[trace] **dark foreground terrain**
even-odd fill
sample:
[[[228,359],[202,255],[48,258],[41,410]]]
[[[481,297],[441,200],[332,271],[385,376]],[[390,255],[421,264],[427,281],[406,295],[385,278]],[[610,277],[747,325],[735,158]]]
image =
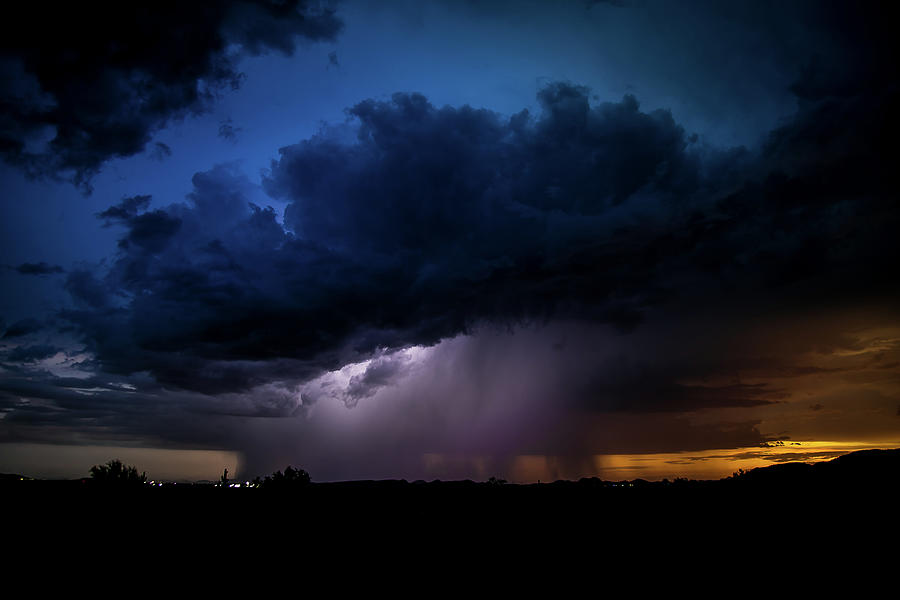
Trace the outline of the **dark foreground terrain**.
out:
[[[896,549],[900,455],[900,449],[855,452],[824,463],[791,463],[756,469],[739,476],[716,481],[608,482],[597,479],[529,485],[464,482],[363,481],[307,484],[276,489],[223,488],[212,485],[101,486],[91,481],[32,481],[6,476],[1,484],[4,548],[8,556],[33,565],[35,560],[58,564],[111,559],[133,567],[164,560],[181,569],[203,568],[210,578],[244,568],[246,561],[287,565],[312,555],[338,565],[343,561],[389,561],[397,550],[420,561],[432,561],[435,549],[459,562],[515,557],[539,563],[576,550],[579,560],[608,561],[636,570],[646,561],[736,561],[734,569],[747,569],[746,560],[830,560],[837,556],[862,556],[885,543]],[[896,554],[874,553],[884,559]]]
[[[702,519],[732,513],[738,508],[754,510],[732,516],[750,520],[755,512],[771,516],[780,513],[808,514],[831,507],[837,509],[836,502],[877,507],[896,502],[900,481],[900,449],[857,451],[826,462],[777,464],[714,481],[685,480],[650,482],[643,480],[612,482],[595,478],[522,485],[499,482],[382,480],[300,484],[266,488],[229,488],[211,484],[101,485],[90,479],[57,481],[28,479],[15,475],[0,475],[0,497],[7,512],[20,515],[22,520],[53,521],[96,519],[96,524],[115,523],[127,515],[136,527],[143,523],[173,523],[189,528],[206,526],[227,528],[284,525],[298,519],[319,524],[330,519],[352,522],[441,525],[474,523],[511,524],[526,521],[538,524],[603,521],[614,527],[619,518],[667,521],[679,514]]]
[[[524,593],[552,598],[625,593],[642,597],[653,590],[669,595],[678,586],[724,598],[789,589],[832,588],[838,580],[853,584],[853,597],[885,597],[894,584],[897,560],[899,450],[856,452],[825,463],[775,465],[721,481],[607,482],[595,479],[534,485],[462,482],[365,481],[309,484],[277,489],[222,488],[212,485],[100,486],[90,481],[25,481],[7,476],[1,485],[3,575],[37,593],[53,590],[87,597],[159,594],[298,595],[314,589],[314,594],[403,593],[419,597]]]

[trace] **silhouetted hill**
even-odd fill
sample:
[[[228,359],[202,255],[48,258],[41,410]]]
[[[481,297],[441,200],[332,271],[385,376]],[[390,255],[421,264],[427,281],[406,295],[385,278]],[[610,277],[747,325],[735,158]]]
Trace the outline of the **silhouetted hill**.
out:
[[[884,479],[895,479],[900,473],[900,449],[883,450],[879,449],[874,449],[854,452],[840,456],[830,461],[814,464],[815,468],[828,476],[841,478],[852,477],[859,479],[878,481]]]
[[[794,489],[807,487],[820,488],[841,488],[846,489],[850,486],[869,489],[878,488],[897,488],[900,472],[900,449],[881,450],[875,449],[852,452],[827,461],[812,463],[793,462],[757,468],[732,479],[743,486],[764,487],[768,488],[779,487]]]

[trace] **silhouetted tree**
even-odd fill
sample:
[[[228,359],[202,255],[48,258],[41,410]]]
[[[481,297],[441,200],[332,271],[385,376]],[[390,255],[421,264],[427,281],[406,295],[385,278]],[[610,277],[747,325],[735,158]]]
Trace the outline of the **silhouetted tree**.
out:
[[[491,485],[502,485],[507,483],[506,479],[502,479],[492,476],[488,479],[487,483]]]
[[[144,484],[147,480],[145,471],[138,475],[137,467],[124,465],[120,460],[114,459],[103,465],[96,465],[90,468],[92,481],[105,484],[126,485],[137,485]]]
[[[289,465],[284,472],[278,470],[270,476],[266,476],[262,483],[262,487],[267,488],[297,488],[302,487],[310,483],[310,476],[304,469],[295,469]]]

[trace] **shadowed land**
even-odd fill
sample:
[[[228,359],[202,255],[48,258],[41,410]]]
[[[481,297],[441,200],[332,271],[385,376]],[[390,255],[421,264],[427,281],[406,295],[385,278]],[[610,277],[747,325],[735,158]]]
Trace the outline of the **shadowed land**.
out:
[[[789,513],[806,515],[852,505],[867,505],[871,518],[882,510],[895,510],[900,478],[900,449],[858,451],[824,462],[779,464],[738,473],[720,480],[607,481],[596,478],[533,484],[510,484],[492,477],[488,482],[380,480],[315,483],[301,470],[290,468],[247,487],[245,482],[179,484],[135,483],[137,472],[131,473],[130,484],[104,483],[103,478],[71,480],[35,480],[16,475],[3,475],[0,488],[6,509],[38,521],[45,519],[74,522],[86,515],[116,514],[124,520],[133,515],[168,526],[193,528],[223,520],[237,524],[272,521],[273,527],[285,514],[315,515],[317,519],[402,524],[429,523],[438,527],[452,523],[534,524],[542,521],[562,523],[592,522],[600,518],[610,527],[622,519],[634,523],[677,521],[687,517],[712,523],[722,514],[742,519],[768,517],[778,519]]]
[[[1,488],[6,546],[20,561],[36,555],[53,564],[94,564],[101,554],[128,568],[152,563],[216,573],[224,565],[253,564],[264,573],[278,565],[291,570],[306,556],[318,561],[388,561],[404,555],[439,571],[472,561],[486,565],[495,560],[536,561],[536,568],[572,555],[585,563],[606,565],[606,576],[615,576],[619,567],[638,570],[649,564],[679,564],[692,569],[714,560],[725,564],[759,559],[786,552],[813,565],[823,553],[870,551],[878,540],[895,540],[900,449],[860,451],[816,464],[789,463],[760,468],[722,480],[629,481],[611,482],[594,478],[529,485],[465,481],[408,482],[400,480],[321,483],[297,481],[295,485],[230,488],[211,483],[188,485],[92,485],[91,480],[43,481],[4,476]]]

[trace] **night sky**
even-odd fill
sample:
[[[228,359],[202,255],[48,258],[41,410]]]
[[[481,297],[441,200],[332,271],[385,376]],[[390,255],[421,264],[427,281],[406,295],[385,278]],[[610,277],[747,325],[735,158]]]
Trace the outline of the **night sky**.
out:
[[[315,481],[393,478],[533,481],[598,476],[607,479],[718,478],[744,468],[797,459],[822,460],[856,449],[900,447],[900,203],[898,199],[898,48],[885,4],[872,2],[660,0],[304,2],[284,0],[5,5],[0,52],[0,471],[47,477],[85,477],[91,465],[118,457],[161,479],[215,479],[224,468],[247,479],[292,465],[306,469]]]

